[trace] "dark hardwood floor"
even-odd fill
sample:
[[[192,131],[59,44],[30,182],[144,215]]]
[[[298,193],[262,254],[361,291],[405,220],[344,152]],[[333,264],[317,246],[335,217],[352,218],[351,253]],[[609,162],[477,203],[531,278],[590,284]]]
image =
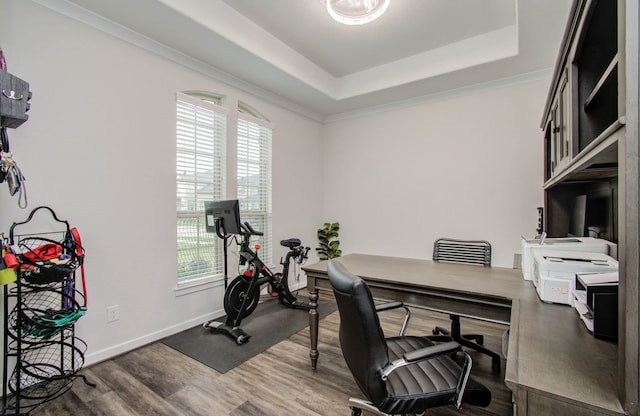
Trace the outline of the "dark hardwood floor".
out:
[[[283,415],[317,416],[322,415],[351,415],[346,400],[351,396],[361,396],[342,358],[337,335],[339,316],[337,311],[321,321],[319,339],[320,357],[317,370],[310,369],[308,328],[283,341],[229,372],[222,374],[158,342],[84,369],[80,372],[98,386],[94,388],[86,385],[79,379],[75,381],[71,390],[64,395],[33,410],[32,416],[93,415],[123,416],[132,415],[230,415],[236,416]],[[471,351],[474,362],[472,376],[487,386],[493,393],[492,405],[484,409],[468,406],[459,411],[452,406],[430,410],[427,415],[511,415],[511,394],[504,384],[504,359],[500,374],[492,372],[490,358]],[[413,308],[413,313],[407,334],[430,334],[434,325],[449,326],[448,316]],[[462,319],[463,332],[485,333],[485,346],[500,352],[502,334],[506,328],[501,325]],[[390,335],[399,330],[402,312],[398,310],[381,314],[384,331]],[[230,347],[235,347],[230,340]]]

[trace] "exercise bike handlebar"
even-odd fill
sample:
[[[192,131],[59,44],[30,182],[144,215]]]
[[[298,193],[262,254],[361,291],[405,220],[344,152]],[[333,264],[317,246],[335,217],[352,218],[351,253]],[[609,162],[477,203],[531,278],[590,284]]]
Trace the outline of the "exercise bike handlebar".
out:
[[[306,246],[308,247],[304,247],[304,248],[301,252],[301,254],[296,260],[298,264],[302,264],[308,257],[308,253],[310,249],[310,247]]]
[[[257,231],[254,229],[252,227],[248,222],[244,222],[244,224],[241,224],[241,227],[245,230],[247,234],[252,235],[262,236],[265,233],[258,231]]]
[[[290,251],[287,256],[287,262],[290,257],[294,257],[296,262],[301,265],[308,257],[308,253],[311,247],[304,247],[300,245],[295,247],[290,246]],[[248,237],[251,235],[261,236],[265,233],[256,230],[251,226],[249,222],[244,222],[241,226],[244,231],[243,236]],[[243,244],[248,244],[248,238],[245,238]],[[300,244],[298,239],[296,244]],[[244,259],[245,256],[240,255]]]

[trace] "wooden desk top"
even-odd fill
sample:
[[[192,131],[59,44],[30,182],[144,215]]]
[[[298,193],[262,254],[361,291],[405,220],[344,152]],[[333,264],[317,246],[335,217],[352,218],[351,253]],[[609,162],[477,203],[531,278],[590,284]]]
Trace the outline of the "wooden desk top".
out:
[[[387,282],[400,286],[422,288],[427,287],[460,294],[481,295],[508,303],[515,299],[528,298],[532,295],[529,282],[523,280],[519,270],[493,267],[484,267],[473,265],[434,262],[426,260],[357,254],[350,254],[339,258],[340,262],[349,270],[368,281]],[[303,268],[308,273],[314,273],[326,274],[327,261],[323,261]]]
[[[509,349],[504,383],[515,393],[521,389],[553,396],[569,403],[585,403],[608,414],[624,414],[617,392],[616,380],[617,370],[617,346],[612,343],[596,339],[587,330],[580,320],[575,309],[566,305],[550,304],[540,301],[531,282],[523,280],[520,270],[493,267],[487,268],[476,266],[441,263],[425,260],[353,254],[339,258],[345,267],[366,280],[393,284],[399,291],[425,287],[446,292],[478,295],[509,301],[511,306]],[[307,274],[317,278],[326,278],[326,261],[303,267]]]

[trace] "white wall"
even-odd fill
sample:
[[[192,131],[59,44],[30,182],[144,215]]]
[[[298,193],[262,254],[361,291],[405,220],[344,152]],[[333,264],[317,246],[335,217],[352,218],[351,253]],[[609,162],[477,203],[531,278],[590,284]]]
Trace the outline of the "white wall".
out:
[[[28,210],[17,209],[17,199],[9,197],[4,183],[0,189],[0,231],[7,231],[13,222],[25,219],[31,209],[41,205],[49,206],[79,229],[87,252],[88,312],[77,324],[77,334],[89,344],[88,364],[97,361],[201,322],[222,313],[222,287],[176,297],[175,164],[175,91],[205,90],[226,94],[231,105],[240,99],[258,109],[276,124],[273,140],[274,166],[274,257],[276,261],[285,251],[276,243],[281,239],[298,236],[308,245],[316,245],[315,231],[323,219],[321,143],[322,125],[250,95],[30,2],[14,0],[0,0],[0,44],[4,50],[10,72],[29,82],[33,93],[29,122],[9,133],[14,157],[25,174],[29,201]],[[106,324],[106,307],[120,305],[120,321]]]
[[[440,237],[488,240],[492,245],[494,266],[512,267],[514,253],[519,251],[521,235],[532,237],[535,232],[538,206],[542,206],[542,133],[538,126],[550,77],[529,77],[461,90],[438,96],[398,109],[375,113],[326,125],[324,133],[325,220],[341,222],[341,246],[345,254],[354,252],[430,259],[434,240]]]

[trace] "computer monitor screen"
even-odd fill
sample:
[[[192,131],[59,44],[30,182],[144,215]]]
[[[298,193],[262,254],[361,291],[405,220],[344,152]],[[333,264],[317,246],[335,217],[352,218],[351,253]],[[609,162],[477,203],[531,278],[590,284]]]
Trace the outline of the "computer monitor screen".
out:
[[[598,195],[593,197],[590,196],[587,201],[586,225],[587,229],[587,233],[589,237],[593,237],[602,238],[613,241],[615,237],[611,233],[613,226],[613,210],[612,201],[613,195],[609,196]]]
[[[238,200],[219,200],[215,201],[205,201],[206,232],[216,232],[216,218],[219,218],[221,222],[221,232],[226,235],[229,234],[241,234],[239,206]]]
[[[568,237],[586,237],[586,230],[587,226],[586,222],[587,204],[587,195],[579,195],[575,197],[570,220],[569,232]]]

